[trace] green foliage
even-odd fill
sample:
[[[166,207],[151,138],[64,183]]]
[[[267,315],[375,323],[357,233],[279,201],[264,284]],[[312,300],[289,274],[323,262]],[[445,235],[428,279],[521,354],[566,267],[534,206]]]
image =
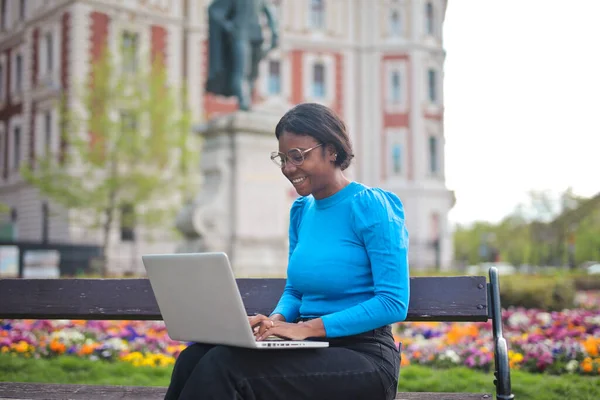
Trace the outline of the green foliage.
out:
[[[575,196],[569,188],[555,199],[547,192],[530,192],[529,205],[521,205],[511,214],[498,223],[477,222],[470,226],[458,226],[455,231],[454,240],[455,258],[463,264],[475,264],[499,259],[517,266],[525,264],[530,265],[577,265],[590,260],[600,260],[600,205],[592,199],[586,199]],[[574,252],[570,252],[569,245],[574,246]],[[480,252],[483,247],[487,252]]]
[[[61,133],[63,142],[67,144],[66,150],[60,154],[43,154],[21,170],[27,182],[37,187],[42,194],[71,210],[76,210],[84,217],[81,222],[92,228],[102,228],[104,233],[104,247],[108,244],[110,230],[121,216],[120,224],[125,227],[142,226],[146,227],[165,226],[171,227],[175,211],[180,203],[191,197],[195,189],[194,170],[197,164],[197,149],[193,142],[190,117],[183,90],[169,86],[165,69],[159,59],[146,71],[129,72],[115,63],[110,53],[106,50],[93,66],[89,81],[85,83],[79,93],[71,93],[61,101]]]
[[[518,306],[516,307],[534,308],[553,311],[557,311],[574,308],[574,303],[576,291],[573,280],[568,278],[557,276],[536,276],[514,275],[512,276],[503,276],[501,279],[501,302],[503,307]]]
[[[572,278],[576,289],[582,291],[600,291],[600,275],[579,275]]]

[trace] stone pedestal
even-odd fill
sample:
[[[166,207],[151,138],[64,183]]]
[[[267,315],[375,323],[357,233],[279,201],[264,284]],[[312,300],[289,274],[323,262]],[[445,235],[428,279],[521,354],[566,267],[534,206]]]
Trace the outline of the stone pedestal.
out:
[[[270,158],[270,153],[279,147],[274,134],[274,129],[282,114],[256,111],[246,112],[240,111],[210,120],[207,125],[196,129],[203,137],[201,161],[202,187],[194,202],[184,207],[177,218],[177,227],[187,238],[177,251],[190,252],[221,251],[227,253],[237,276],[284,276],[287,265],[288,243],[289,209],[294,199],[290,195],[290,185]]]

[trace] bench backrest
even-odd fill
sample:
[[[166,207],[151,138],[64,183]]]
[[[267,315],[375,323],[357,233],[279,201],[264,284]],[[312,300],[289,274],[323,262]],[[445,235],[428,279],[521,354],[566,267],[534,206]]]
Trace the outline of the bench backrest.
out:
[[[127,320],[163,320],[148,279],[0,279],[0,318],[29,319]],[[486,321],[490,316],[486,278],[482,276],[464,276],[460,277],[415,277],[410,279],[410,302],[407,320],[418,321]],[[238,279],[237,281],[248,315],[252,315],[256,313],[267,314],[271,312],[282,294],[285,283],[285,279]]]

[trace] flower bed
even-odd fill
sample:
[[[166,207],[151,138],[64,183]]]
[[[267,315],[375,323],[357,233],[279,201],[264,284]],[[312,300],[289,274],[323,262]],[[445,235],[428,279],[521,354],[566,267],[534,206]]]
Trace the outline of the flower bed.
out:
[[[600,375],[600,315],[597,311],[585,310],[568,310],[550,313],[529,309],[510,309],[503,312],[504,335],[509,344],[509,360],[511,368],[524,370],[529,372],[574,373]],[[397,342],[402,342],[403,350],[403,366],[413,363],[443,367],[461,365],[488,371],[494,368],[491,321],[479,323],[407,322],[399,325],[395,335]]]
[[[171,340],[168,336],[163,322],[127,321],[85,321],[63,320],[0,320],[0,353],[15,353],[25,357],[52,357],[67,354],[78,355],[92,360],[123,361],[129,362],[137,366],[168,366],[173,364],[179,352],[186,347],[184,343]]]
[[[0,320],[0,352],[36,358],[72,354],[96,360],[122,360],[136,365],[171,366],[186,344],[169,339],[163,322],[121,321],[60,321],[38,320]],[[503,312],[504,333],[509,343],[510,367],[531,372],[574,373],[589,375],[600,375],[600,315],[597,310],[570,310],[549,313],[536,310],[510,309]],[[460,365],[487,371],[494,368],[491,322],[478,323],[406,322],[398,324],[395,335],[397,342],[402,342],[402,365],[414,363],[439,367],[448,367]]]

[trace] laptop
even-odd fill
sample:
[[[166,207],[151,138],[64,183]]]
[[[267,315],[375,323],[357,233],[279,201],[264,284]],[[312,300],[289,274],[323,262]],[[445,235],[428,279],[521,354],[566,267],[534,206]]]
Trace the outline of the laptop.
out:
[[[176,254],[148,254],[141,257],[168,333],[173,340],[232,346],[256,349],[296,349],[329,347],[328,341],[303,340],[297,341],[272,337],[262,341],[257,341],[251,329],[243,302],[228,258],[225,253],[208,253]]]

